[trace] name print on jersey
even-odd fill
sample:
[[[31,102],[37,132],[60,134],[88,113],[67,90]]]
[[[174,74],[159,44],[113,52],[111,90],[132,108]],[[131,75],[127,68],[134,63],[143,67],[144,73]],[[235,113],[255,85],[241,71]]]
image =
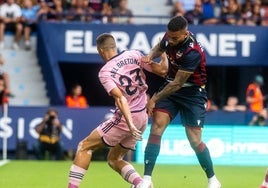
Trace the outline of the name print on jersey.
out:
[[[140,64],[137,59],[131,58],[126,58],[128,59],[124,59],[120,61],[116,64],[117,66],[117,68],[113,67],[112,71],[111,72],[112,74],[111,75],[114,79],[117,72],[119,69],[120,68],[121,68],[125,65],[132,64],[136,64],[140,66]]]

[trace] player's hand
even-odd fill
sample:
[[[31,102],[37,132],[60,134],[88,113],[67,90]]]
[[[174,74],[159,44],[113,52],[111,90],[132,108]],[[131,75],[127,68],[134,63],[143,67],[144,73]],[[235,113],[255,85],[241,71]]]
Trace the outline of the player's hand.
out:
[[[142,140],[142,132],[139,130],[133,125],[132,125],[130,126],[129,127],[130,131],[132,136],[137,140]]]
[[[148,115],[150,118],[153,114],[153,110],[155,106],[155,102],[152,97],[148,102],[146,106]]]
[[[152,59],[151,56],[147,55],[148,56],[144,56],[140,59],[145,63],[150,64],[152,63]]]

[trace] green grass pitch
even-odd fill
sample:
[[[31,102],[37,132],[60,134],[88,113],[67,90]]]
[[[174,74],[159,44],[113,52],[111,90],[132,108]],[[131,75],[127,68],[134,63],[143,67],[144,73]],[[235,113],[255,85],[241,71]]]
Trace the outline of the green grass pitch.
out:
[[[67,188],[68,180],[68,174],[71,163],[71,161],[61,161],[63,162],[51,161],[12,160],[0,167],[0,188]],[[204,173],[198,165],[162,165],[158,164],[155,168],[153,176],[154,188],[206,188],[207,182]],[[264,177],[266,167],[256,167],[248,166],[250,167],[238,166],[215,166],[215,170],[219,179],[220,179],[223,188],[258,188]],[[128,188],[131,186],[127,183],[104,162],[93,161],[80,187],[83,188],[88,188],[92,187],[97,188]],[[143,170],[143,165],[134,163],[132,163],[141,174]]]

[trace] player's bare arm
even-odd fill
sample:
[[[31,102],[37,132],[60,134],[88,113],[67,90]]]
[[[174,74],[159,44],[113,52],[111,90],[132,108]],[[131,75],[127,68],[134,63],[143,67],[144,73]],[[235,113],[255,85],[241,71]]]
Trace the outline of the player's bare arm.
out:
[[[148,55],[143,57],[142,60],[143,62],[147,63],[151,63],[152,60],[156,58],[161,56],[162,54],[163,52],[164,54],[164,49],[163,51],[160,47],[160,43],[159,43],[153,47]]]
[[[155,103],[161,99],[166,97],[176,91],[180,89],[193,72],[184,71],[182,70],[178,70],[175,77],[173,81],[168,84],[159,92],[153,95],[153,96],[149,101],[147,104],[147,112],[150,117],[152,114],[152,112],[155,106]]]
[[[161,56],[164,52],[165,51],[161,48],[160,47],[160,43],[159,43],[153,47],[149,54],[149,55],[151,58],[151,60]]]
[[[165,77],[168,71],[168,60],[166,54],[167,53],[164,53],[161,55],[161,59],[159,63],[157,62],[153,62],[150,64],[152,69],[152,72],[157,75],[163,77]]]
[[[142,140],[142,135],[141,131],[137,129],[133,123],[131,113],[129,106],[129,105],[126,99],[123,95],[120,89],[116,87],[110,91],[110,95],[115,99],[115,103],[122,113],[126,121],[130,131],[133,136],[138,140]]]
[[[176,91],[180,89],[182,86],[187,80],[193,72],[186,71],[180,70],[178,70],[175,77],[173,81],[172,81],[164,87],[165,88],[158,93],[153,96],[152,99],[156,102],[163,98],[164,98]]]

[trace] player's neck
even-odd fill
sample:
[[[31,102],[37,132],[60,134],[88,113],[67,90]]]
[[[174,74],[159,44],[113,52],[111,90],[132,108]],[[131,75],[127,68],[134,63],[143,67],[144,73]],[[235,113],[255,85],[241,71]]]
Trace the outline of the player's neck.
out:
[[[117,55],[117,53],[115,52],[109,52],[111,53],[107,53],[105,57],[105,61],[107,62],[108,61]]]

